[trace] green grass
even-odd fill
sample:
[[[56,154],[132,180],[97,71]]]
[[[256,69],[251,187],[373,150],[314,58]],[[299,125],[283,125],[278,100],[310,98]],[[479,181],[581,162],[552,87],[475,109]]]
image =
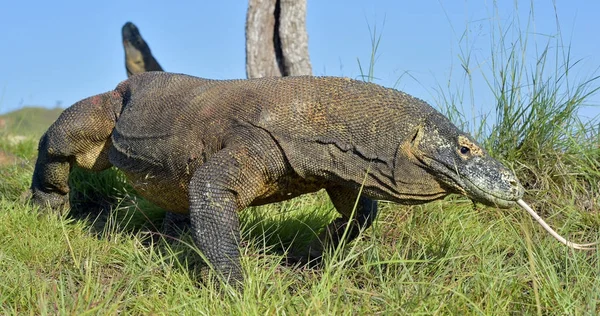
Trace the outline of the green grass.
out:
[[[250,208],[240,213],[243,231],[242,263],[246,278],[243,295],[226,288],[221,292],[201,281],[198,255],[189,235],[184,235],[178,242],[166,243],[158,233],[164,211],[137,196],[116,169],[92,175],[75,169],[71,178],[72,204],[77,211],[61,216],[43,213],[21,202],[20,195],[29,186],[36,154],[34,137],[15,145],[6,134],[0,134],[0,149],[14,154],[26,163],[0,167],[0,308],[0,314],[207,314],[211,315],[298,314],[528,314],[575,315],[600,313],[600,252],[572,251],[553,239],[521,209],[502,210],[478,205],[456,196],[421,206],[401,206],[383,202],[376,224],[338,252],[326,256],[322,267],[313,268],[285,265],[285,251],[301,249],[336,214],[324,192],[269,206]],[[458,100],[449,92],[439,95],[444,111],[462,126],[472,131],[491,154],[513,167],[528,190],[526,197],[558,232],[574,241],[594,241],[600,239],[599,197],[600,175],[599,121],[581,122],[576,112],[599,86],[595,77],[579,80],[571,74],[577,65],[568,54],[550,52],[556,45],[543,44],[533,64],[517,56],[531,56],[526,38],[532,34],[527,27],[512,22],[513,29],[498,32],[491,43],[494,61],[486,73],[488,86],[496,94],[496,113],[473,124],[458,111]],[[364,80],[372,80],[380,37],[374,26],[372,40],[373,52]],[[459,60],[470,75],[475,72],[466,54]],[[509,33],[520,35],[521,42],[502,37]]]
[[[248,209],[241,214],[244,225],[243,266],[247,276],[244,295],[227,292],[221,294],[200,282],[195,251],[188,236],[173,246],[152,237],[157,232],[148,225],[132,225],[129,218],[117,215],[125,210],[124,204],[144,204],[124,196],[117,201],[118,211],[109,216],[100,234],[89,222],[39,212],[19,202],[12,193],[2,190],[0,220],[0,313],[67,314],[108,314],[122,312],[133,314],[164,313],[244,314],[353,313],[467,313],[472,314],[535,313],[538,305],[544,314],[583,314],[587,311],[598,311],[600,261],[596,252],[571,251],[549,237],[521,211],[474,207],[468,200],[453,198],[423,206],[405,207],[383,203],[381,214],[373,229],[364,233],[357,242],[347,245],[342,254],[334,258],[328,257],[323,268],[294,267],[283,264],[281,251],[298,236],[302,239],[312,236],[310,227],[322,226],[331,216],[331,207],[323,194],[301,198],[278,205]],[[582,218],[573,205],[566,202],[561,204],[566,210],[561,221],[550,220],[561,233],[581,238],[577,233],[584,232],[587,240],[600,238],[598,232],[581,226],[594,220]],[[18,190],[25,190],[32,170],[27,167],[17,171],[24,176],[14,181]]]

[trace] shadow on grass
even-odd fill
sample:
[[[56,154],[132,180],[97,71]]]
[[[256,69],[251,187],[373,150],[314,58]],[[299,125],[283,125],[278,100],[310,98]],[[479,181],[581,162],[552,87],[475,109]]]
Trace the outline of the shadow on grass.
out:
[[[203,265],[191,236],[189,217],[167,212],[136,194],[135,190],[127,183],[124,174],[113,168],[98,173],[94,173],[75,168],[70,174],[71,206],[68,218],[87,222],[91,232],[97,234],[98,238],[110,238],[110,234],[117,233],[141,237],[142,244],[147,247],[155,247],[164,254],[175,255],[177,261],[192,271]],[[305,250],[310,242],[314,240],[319,230],[332,219],[332,208],[325,193],[321,192],[287,201],[260,207],[250,207],[240,213],[241,231],[242,239],[241,244],[242,252],[248,245],[261,256],[279,257],[283,265],[296,266],[307,263]]]

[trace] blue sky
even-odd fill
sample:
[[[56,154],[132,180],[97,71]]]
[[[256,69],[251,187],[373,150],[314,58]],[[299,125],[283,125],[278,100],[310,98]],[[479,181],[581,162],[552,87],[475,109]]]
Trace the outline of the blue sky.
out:
[[[136,23],[164,70],[217,79],[245,78],[244,29],[247,1],[107,1],[3,1],[0,10],[0,114],[28,105],[52,107],[59,103],[64,107],[88,96],[111,90],[126,77],[120,33],[121,26],[128,21]],[[367,66],[371,52],[369,25],[382,34],[375,71],[376,83],[402,90],[437,105],[440,91],[455,93],[463,91],[466,97],[457,99],[457,105],[466,112],[485,113],[494,105],[493,94],[480,73],[489,73],[492,25],[508,26],[519,20],[524,30],[530,15],[530,2],[520,1],[517,9],[514,1],[498,1],[496,13],[492,1],[423,1],[376,0],[366,1],[344,0],[308,0],[307,24],[309,37],[309,50],[314,75],[360,76],[357,59]],[[600,64],[600,41],[596,35],[600,28],[600,1],[534,1],[534,18],[528,34],[531,46],[543,47],[550,39],[550,47],[556,47],[556,12],[564,44],[570,45],[572,58],[582,60],[571,72],[573,83],[599,74],[597,69]],[[461,49],[471,54],[470,70],[474,73],[472,99],[459,57]],[[581,114],[588,117],[600,114],[600,107],[590,107]],[[534,67],[535,49],[527,51],[528,67]],[[600,104],[600,97],[596,95],[589,99],[590,104]]]

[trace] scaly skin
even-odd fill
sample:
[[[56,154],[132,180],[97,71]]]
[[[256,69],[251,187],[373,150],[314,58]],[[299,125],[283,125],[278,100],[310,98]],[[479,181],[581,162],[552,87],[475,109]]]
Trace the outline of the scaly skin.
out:
[[[122,28],[122,38],[125,55],[125,64],[128,77],[141,73],[151,71],[163,71],[162,68],[153,56],[149,47],[142,37],[137,27],[132,22],[127,22]]]
[[[323,77],[293,77],[222,81],[202,79],[184,75],[154,72],[137,75],[119,84],[115,90],[79,101],[64,112],[42,137],[31,189],[33,202],[57,208],[68,203],[68,176],[73,165],[92,170],[101,170],[114,165],[123,171],[140,195],[170,211],[190,214],[193,238],[212,266],[227,279],[242,281],[238,247],[239,235],[238,212],[248,206],[265,204],[288,199],[325,188],[341,217],[329,226],[330,244],[337,244],[345,226],[351,224],[348,240],[352,240],[360,230],[369,227],[377,212],[376,200],[386,200],[404,204],[419,204],[442,198],[451,193],[463,194],[476,201],[500,207],[510,207],[522,196],[523,190],[513,173],[486,154],[471,137],[458,130],[450,121],[424,102],[401,92],[376,85],[343,78]],[[362,185],[362,190],[354,221],[349,219]]]
[[[163,71],[163,69],[153,56],[148,45],[142,37],[137,27],[132,22],[127,22],[122,28],[122,33],[123,45],[125,53],[125,64],[128,77],[137,74],[150,71]],[[178,236],[181,230],[189,227],[189,216],[171,212],[167,212],[163,223],[162,232],[169,236]]]

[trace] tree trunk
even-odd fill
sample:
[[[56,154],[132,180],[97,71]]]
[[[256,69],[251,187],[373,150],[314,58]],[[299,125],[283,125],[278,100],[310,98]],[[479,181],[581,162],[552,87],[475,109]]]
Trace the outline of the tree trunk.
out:
[[[312,71],[309,57],[308,46],[308,37],[306,29],[306,0],[278,0],[281,8],[279,18],[279,36],[281,44],[281,48],[283,57],[284,71],[283,76],[311,75]]]
[[[308,50],[308,36],[306,30],[306,0],[249,0],[246,25],[246,70],[248,78],[308,75],[312,73]]]

